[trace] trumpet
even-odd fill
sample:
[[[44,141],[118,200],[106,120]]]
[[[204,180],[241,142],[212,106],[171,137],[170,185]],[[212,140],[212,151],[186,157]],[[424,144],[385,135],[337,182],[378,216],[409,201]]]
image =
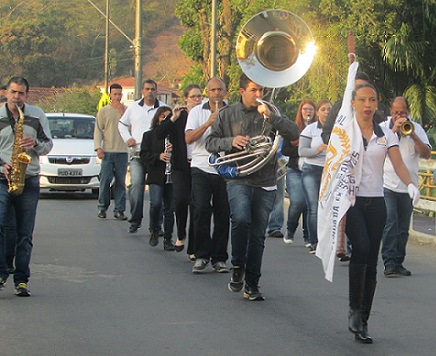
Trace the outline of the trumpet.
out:
[[[165,138],[165,148],[164,152],[166,153],[170,153],[170,158],[166,164],[165,170],[166,180],[165,184],[170,184],[172,183],[172,179],[171,175],[172,173],[171,156],[171,152],[168,148],[170,144],[169,135]]]
[[[407,136],[411,135],[414,131],[414,125],[411,121],[407,120],[408,121],[403,122],[400,127],[400,132],[402,136]]]

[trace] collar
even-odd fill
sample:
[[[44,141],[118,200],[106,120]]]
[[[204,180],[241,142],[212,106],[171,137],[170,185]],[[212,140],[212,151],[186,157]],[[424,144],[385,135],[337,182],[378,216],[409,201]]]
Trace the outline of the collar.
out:
[[[7,117],[10,119],[15,119],[12,114],[12,113],[9,109],[7,103],[4,104],[6,111]],[[24,114],[25,112],[25,105],[23,102],[23,105],[21,109],[23,112]]]
[[[153,109],[156,108],[160,107],[159,106],[159,101],[156,97],[154,104]],[[139,101],[138,105],[142,107],[145,105],[144,100],[144,98],[143,98]]]
[[[377,137],[383,137],[384,135],[384,133],[382,129],[379,124],[375,121],[373,119],[374,132]]]
[[[202,109],[207,110],[211,110],[210,101],[205,102],[202,106]],[[225,101],[223,101],[224,106],[226,106],[227,105]]]

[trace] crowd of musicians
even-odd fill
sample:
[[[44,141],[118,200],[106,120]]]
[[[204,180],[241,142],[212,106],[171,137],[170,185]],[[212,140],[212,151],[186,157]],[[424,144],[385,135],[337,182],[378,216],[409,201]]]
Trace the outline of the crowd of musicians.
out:
[[[111,203],[111,189],[114,195],[113,214],[116,220],[129,220],[128,233],[137,233],[143,225],[145,186],[149,192],[149,227],[149,245],[158,246],[161,238],[164,251],[186,251],[193,264],[192,273],[204,273],[210,264],[216,273],[230,273],[229,291],[243,293],[243,297],[251,302],[266,300],[259,288],[262,261],[268,225],[274,214],[283,215],[283,191],[285,184],[289,199],[287,225],[276,228],[286,245],[294,242],[298,225],[302,223],[303,238],[309,253],[316,253],[318,246],[318,226],[323,217],[318,215],[318,200],[324,167],[329,154],[329,139],[337,133],[334,128],[341,107],[348,106],[359,133],[361,174],[355,201],[346,214],[345,234],[348,240],[348,253],[350,284],[350,302],[349,329],[360,343],[373,343],[368,333],[368,321],[376,285],[376,270],[381,241],[385,276],[407,276],[412,274],[403,265],[413,204],[420,198],[417,187],[418,157],[429,158],[431,146],[422,127],[411,119],[407,101],[402,97],[395,98],[390,109],[383,110],[377,99],[377,92],[364,73],[358,72],[353,79],[352,98],[333,104],[326,99],[316,103],[308,99],[301,100],[295,120],[289,119],[263,100],[265,88],[242,73],[239,84],[240,101],[228,104],[226,86],[221,78],[211,78],[203,89],[196,84],[188,85],[183,92],[184,103],[171,107],[157,99],[157,83],[149,78],[143,82],[141,99],[126,107],[122,103],[122,87],[114,83],[110,88],[111,103],[98,111],[94,139],[96,152],[102,160],[100,192],[98,202],[98,218],[105,219]],[[6,103],[0,108],[0,158],[2,169],[0,180],[0,289],[4,288],[10,274],[14,275],[15,293],[19,296],[31,296],[27,286],[30,276],[29,264],[38,193],[39,155],[47,154],[53,145],[46,118],[42,111],[27,103],[28,83],[24,78],[13,77],[5,88]],[[244,151],[256,144],[253,138],[270,137],[272,141],[278,133],[282,139],[281,148],[273,157],[248,174],[232,177],[233,162],[217,167],[211,165],[212,159]],[[22,143],[33,158],[27,169],[24,192],[14,197],[8,190],[15,128],[19,119],[18,106],[25,113]],[[12,208],[21,215],[16,220],[16,242],[13,248],[6,248],[6,234]],[[287,157],[286,175],[279,177],[279,154]],[[413,123],[414,131],[405,136],[401,134],[402,124],[407,121]],[[130,169],[130,186],[126,189],[125,178],[128,165]],[[127,193],[131,214],[125,216]],[[231,268],[228,262],[229,238],[231,243]],[[24,227],[22,216],[29,217]],[[243,163],[251,158],[243,157]]]

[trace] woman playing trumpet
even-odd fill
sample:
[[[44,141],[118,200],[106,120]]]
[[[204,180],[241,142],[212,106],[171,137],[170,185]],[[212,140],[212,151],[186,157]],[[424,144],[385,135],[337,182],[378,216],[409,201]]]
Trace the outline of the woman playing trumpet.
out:
[[[174,245],[172,241],[172,236],[174,225],[174,196],[172,184],[168,184],[168,179],[166,169],[171,157],[172,145],[164,139],[158,139],[155,128],[171,114],[171,108],[164,106],[158,108],[151,122],[151,130],[144,133],[141,145],[140,157],[142,161],[147,167],[147,175],[146,182],[149,186],[150,202],[149,216],[150,224],[150,245],[154,247],[158,244],[159,222],[163,209],[164,221],[164,250],[169,251],[174,251]]]

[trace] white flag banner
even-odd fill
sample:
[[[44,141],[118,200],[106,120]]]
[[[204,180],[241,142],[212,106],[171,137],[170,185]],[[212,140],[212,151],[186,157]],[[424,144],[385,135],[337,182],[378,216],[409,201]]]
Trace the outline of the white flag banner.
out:
[[[356,191],[361,179],[362,163],[363,142],[361,132],[357,122],[353,117],[353,112],[351,101],[355,83],[355,78],[359,63],[354,62],[349,68],[346,88],[341,108],[332,131],[326,154],[326,159],[321,182],[318,207],[318,220],[317,224],[318,234],[318,243],[315,255],[322,260],[325,278],[331,282],[333,281],[333,275],[340,221],[345,215],[350,206],[354,205],[355,201]]]

